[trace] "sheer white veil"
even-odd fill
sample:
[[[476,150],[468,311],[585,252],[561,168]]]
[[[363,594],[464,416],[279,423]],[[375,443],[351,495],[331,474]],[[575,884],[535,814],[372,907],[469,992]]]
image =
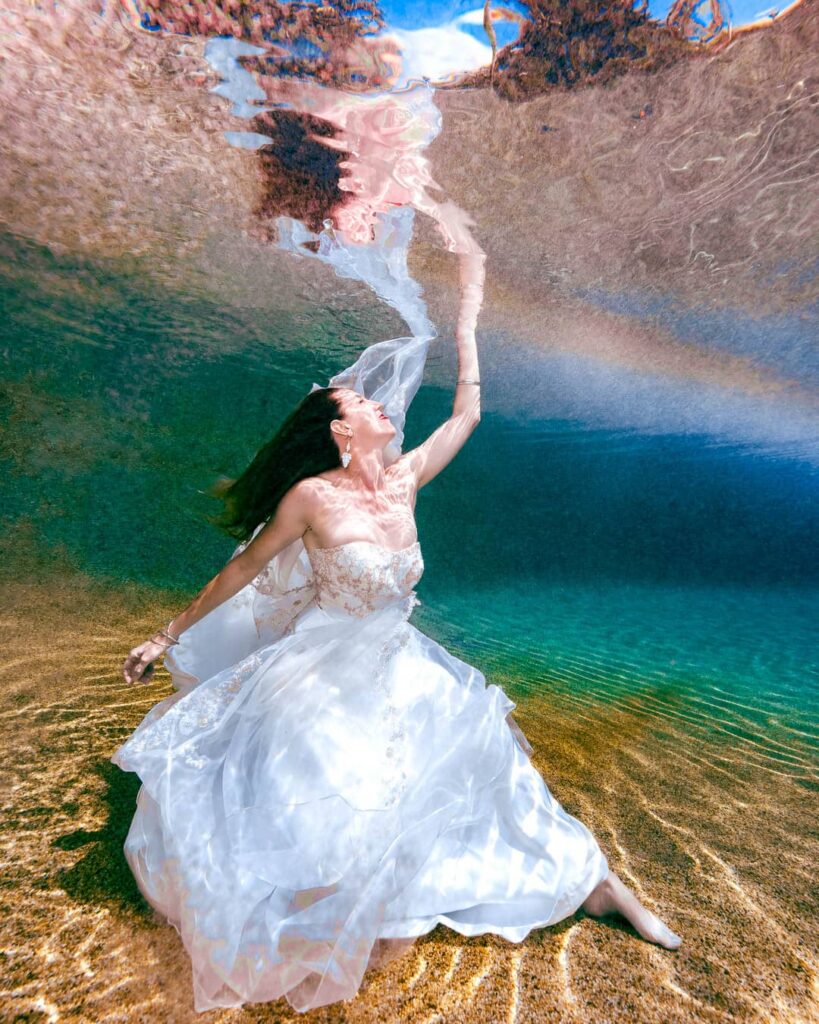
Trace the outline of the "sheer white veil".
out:
[[[280,245],[302,258],[316,258],[331,265],[339,276],[361,280],[401,314],[413,334],[378,342],[365,349],[353,364],[331,377],[326,386],[314,382],[311,389],[342,385],[381,402],[397,433],[383,451],[386,466],[401,456],[407,410],[420,385],[430,344],[438,335],[428,318],[420,287],[408,274],[407,257],[414,219],[414,209],[404,206],[379,215],[373,241],[363,245],[340,240],[329,221],[317,236],[299,222],[282,216],[278,220]],[[166,654],[165,664],[177,689],[184,691],[250,654],[262,644],[273,642],[285,635],[291,622],[315,596],[312,568],[303,542],[299,539],[281,551],[251,583],[184,632],[179,643]],[[303,246],[304,241],[316,242],[315,252]],[[241,552],[249,541],[239,545],[231,557]],[[253,536],[266,525],[260,522]]]

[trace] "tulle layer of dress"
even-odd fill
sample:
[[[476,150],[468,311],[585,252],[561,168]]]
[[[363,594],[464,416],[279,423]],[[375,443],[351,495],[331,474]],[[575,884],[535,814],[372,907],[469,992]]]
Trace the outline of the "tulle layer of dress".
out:
[[[115,764],[138,773],[143,783],[125,852],[144,897],[179,930],[193,966],[195,1008],[199,1010],[286,998],[298,1012],[355,996],[367,967],[387,959],[441,922],[467,937],[489,931],[518,943],[534,928],[555,923],[573,913],[608,871],[607,861],[588,829],[561,807],[529,760],[526,739],[507,717],[515,704],[476,669],[455,657],[407,621],[417,600],[412,592],[361,618],[340,608],[312,605],[298,618],[290,634],[261,647],[224,670],[157,705],[114,757]]]

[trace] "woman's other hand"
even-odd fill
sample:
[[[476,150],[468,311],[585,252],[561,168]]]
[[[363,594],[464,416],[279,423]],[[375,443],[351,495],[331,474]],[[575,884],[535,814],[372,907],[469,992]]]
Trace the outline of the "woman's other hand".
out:
[[[169,645],[155,640],[151,639],[134,648],[130,653],[123,665],[123,675],[125,680],[129,685],[138,682],[147,683],[151,681],[155,671],[153,663],[164,654]]]

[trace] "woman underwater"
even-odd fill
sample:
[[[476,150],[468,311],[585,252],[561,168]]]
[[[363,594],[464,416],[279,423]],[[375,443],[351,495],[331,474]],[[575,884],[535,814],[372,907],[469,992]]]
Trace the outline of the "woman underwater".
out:
[[[144,898],[178,929],[192,961],[196,1010],[286,998],[298,1012],[356,996],[365,971],[387,947],[399,951],[440,923],[468,937],[490,932],[520,943],[531,930],[554,924],[581,908],[591,916],[621,913],[647,941],[675,950],[682,941],[615,876],[591,832],[557,802],[527,756],[531,749],[510,714],[513,702],[475,668],[453,656],[409,622],[424,565],[413,512],[418,491],[450,463],[481,420],[479,370],[474,330],[468,315],[458,328],[458,376],[452,413],[422,444],[389,461],[396,430],[380,402],[346,386],[317,387],[300,403],[240,477],[224,490],[224,526],[243,542],[231,560],[167,626],[133,650],[124,665],[125,680],[133,684],[165,651],[178,691],[155,707],[112,759],[143,781],[125,851]]]

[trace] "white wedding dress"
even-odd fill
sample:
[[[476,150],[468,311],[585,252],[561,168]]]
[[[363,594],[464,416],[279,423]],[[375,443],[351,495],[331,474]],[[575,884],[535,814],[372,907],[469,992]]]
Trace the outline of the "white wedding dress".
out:
[[[207,616],[189,630],[188,673],[168,654],[178,691],[155,707],[112,758],[121,768],[138,773],[143,785],[124,850],[145,898],[178,929],[193,965],[194,1003],[197,1011],[286,998],[298,1012],[355,996],[378,951],[400,950],[441,923],[466,936],[490,932],[519,943],[533,929],[555,923],[573,913],[608,872],[607,860],[588,829],[559,805],[528,758],[530,746],[508,714],[515,705],[500,688],[409,623],[424,562],[418,541],[398,552],[366,540],[308,552],[314,580],[293,591],[293,605],[303,604],[283,632],[255,605],[253,634],[235,627],[235,648],[215,650]],[[254,583],[263,592],[264,573]]]

